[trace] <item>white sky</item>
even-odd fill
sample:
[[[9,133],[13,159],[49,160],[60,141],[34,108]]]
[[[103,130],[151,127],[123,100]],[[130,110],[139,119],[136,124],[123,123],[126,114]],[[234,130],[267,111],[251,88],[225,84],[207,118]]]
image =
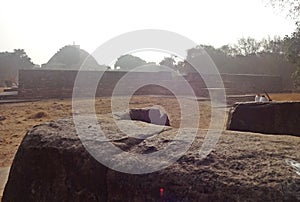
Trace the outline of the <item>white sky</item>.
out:
[[[293,21],[286,18],[284,14],[275,11],[261,0],[187,0],[183,1],[167,0],[153,0],[149,1],[137,0],[107,0],[103,1],[97,0],[93,1],[89,0],[82,1],[44,0],[1,0],[0,5],[0,51],[11,51],[16,48],[23,48],[36,64],[46,63],[58,49],[75,41],[82,48],[91,53],[104,42],[116,36],[126,32],[142,29],[162,29],[172,31],[190,38],[198,44],[208,44],[218,47],[225,44],[234,43],[240,38],[250,36],[260,40],[265,37],[274,35],[281,36],[287,35],[294,31],[295,25]],[[157,55],[144,55],[143,59],[153,61],[157,60]]]

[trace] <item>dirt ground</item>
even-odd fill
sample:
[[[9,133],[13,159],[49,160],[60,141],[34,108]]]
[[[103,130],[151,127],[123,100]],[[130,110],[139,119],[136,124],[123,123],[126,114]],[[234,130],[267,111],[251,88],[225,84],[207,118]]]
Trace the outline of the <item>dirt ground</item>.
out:
[[[27,130],[37,124],[49,121],[72,116],[72,106],[71,99],[66,99],[64,100],[48,100],[36,102],[5,104],[0,104],[0,116],[6,117],[4,121],[0,121],[0,167],[5,167],[10,166],[17,149]],[[173,127],[179,127],[180,123],[180,109],[179,104],[175,98],[164,98],[145,96],[147,97],[138,96],[131,98],[130,107],[134,107],[139,108],[148,106],[159,105],[165,108],[170,118]],[[209,102],[199,102],[199,106],[201,119],[199,123],[201,128],[207,128],[210,123],[210,107]],[[98,98],[96,101],[95,106],[97,114],[105,114],[111,112],[111,102],[109,98]],[[293,100],[300,100],[300,94],[270,94],[271,98],[276,101]]]
[[[270,94],[271,99],[275,101],[300,101],[300,93],[284,93],[280,94]]]
[[[68,117],[72,117],[72,103],[70,98],[65,100],[48,100],[36,102],[4,104],[0,104],[0,116],[6,117],[4,121],[0,121],[0,167],[5,167],[10,166],[17,149],[28,129],[36,125],[41,123]],[[130,107],[134,107],[139,108],[148,106],[159,105],[165,109],[170,118],[171,124],[174,127],[179,127],[180,123],[180,110],[178,102],[175,98],[142,97],[136,96],[130,102]],[[199,124],[201,128],[206,128],[210,122],[210,107],[208,102],[199,102],[201,120]],[[99,114],[111,113],[111,103],[109,98],[98,98],[95,105],[96,113]]]
[[[64,100],[48,100],[36,102],[5,104],[0,104],[0,116],[4,116],[6,120],[0,121],[0,167],[10,166],[17,149],[27,130],[35,125],[40,123],[58,119],[72,116],[72,106],[71,99],[66,99]],[[148,106],[159,105],[163,106],[167,112],[171,120],[172,127],[179,127],[180,123],[180,111],[179,104],[175,98],[144,97],[140,96],[135,96],[130,102],[130,106],[139,108]],[[210,109],[209,102],[199,102],[201,119],[200,123],[200,128],[207,128],[210,122]],[[111,103],[109,98],[97,98],[95,106],[97,113],[102,114],[111,113]],[[280,101],[296,100],[300,101],[300,94],[269,94],[273,100]]]
[[[63,100],[47,100],[35,102],[20,103],[0,104],[0,116],[6,118],[0,122],[0,167],[10,167],[16,152],[27,130],[35,125],[53,120],[55,120],[72,116],[72,99],[65,99]],[[175,98],[164,97],[134,96],[130,102],[130,107],[140,108],[148,106],[159,105],[165,109],[170,118],[171,125],[174,127],[180,127],[180,108],[179,104]],[[210,123],[211,113],[210,103],[207,101],[199,101],[198,104],[200,111],[200,118],[199,127],[203,129],[207,129]],[[111,100],[108,98],[97,98],[95,102],[95,109],[97,114],[106,114],[111,112]],[[269,94],[274,101],[300,101],[300,94]],[[290,138],[291,142],[298,141],[297,137],[283,136],[286,141]],[[270,147],[276,147],[276,141],[268,143]],[[196,102],[187,99],[185,103],[188,107],[191,102]]]

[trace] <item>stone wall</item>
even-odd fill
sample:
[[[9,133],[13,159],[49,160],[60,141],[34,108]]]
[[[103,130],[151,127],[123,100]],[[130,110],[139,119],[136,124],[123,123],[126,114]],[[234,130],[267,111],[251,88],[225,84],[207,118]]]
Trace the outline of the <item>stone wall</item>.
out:
[[[221,74],[224,83],[227,88],[234,90],[234,94],[255,93],[263,93],[264,91],[271,92],[280,92],[284,89],[283,88],[282,78],[278,76],[266,75],[262,75],[242,74]]]
[[[272,134],[287,134],[291,135],[300,136],[300,119],[299,113],[300,109],[300,102],[263,102],[265,103],[257,102],[246,102],[244,103],[236,103],[231,109],[229,113],[227,125],[227,130],[232,130],[254,132]]]
[[[79,73],[83,75],[84,80],[83,84],[87,87],[80,87],[83,95],[90,92],[89,84],[103,74],[96,91],[96,96],[111,96],[116,85],[118,82],[125,86],[129,91],[134,88],[133,83],[140,84],[146,82],[144,81],[152,83],[152,84],[144,86],[138,89],[134,94],[141,95],[172,95],[172,92],[161,86],[172,86],[177,95],[190,95],[184,87],[182,77],[174,75],[170,72],[132,72],[124,83],[120,80],[128,72],[116,71],[108,71],[104,72],[94,71],[86,71]],[[20,97],[25,98],[70,98],[72,95],[74,84],[78,71],[74,70],[49,70],[36,69],[32,70],[19,70],[19,89],[18,93]],[[278,92],[282,91],[282,82],[280,77],[264,75],[241,75],[221,74],[227,95],[228,94],[262,93],[263,91],[272,92]],[[184,78],[192,88],[197,96],[206,97],[209,95],[208,90],[202,77],[198,74],[191,74],[185,75]],[[214,89],[220,89],[221,84],[217,82],[217,75],[205,75],[205,81],[211,83],[210,87]],[[123,95],[128,92],[125,91],[117,93]]]
[[[66,70],[68,71],[60,70],[20,70],[19,81],[19,89],[18,93],[20,97],[43,98],[66,98],[71,97],[73,92],[74,84],[78,71],[74,70]],[[84,79],[83,84],[80,88],[83,95],[87,92],[87,93],[91,90],[88,87],[103,73],[102,77],[98,84],[98,87],[96,91],[96,96],[111,96],[115,87],[115,86],[126,73],[118,71],[115,72],[111,71],[102,72],[92,71],[86,71],[80,73]],[[141,82],[146,79],[153,79],[153,84],[159,81],[170,80],[172,79],[171,74],[163,72],[157,73],[140,73],[136,72],[131,74],[126,83],[128,85],[128,89],[130,89],[130,80],[137,82]],[[153,85],[149,85],[140,89],[136,94],[172,94],[164,88],[157,86]]]

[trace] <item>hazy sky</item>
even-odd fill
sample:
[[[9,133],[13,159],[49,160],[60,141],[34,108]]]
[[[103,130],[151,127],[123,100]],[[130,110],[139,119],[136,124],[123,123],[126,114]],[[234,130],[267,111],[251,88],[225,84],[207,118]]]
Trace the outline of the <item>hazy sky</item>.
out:
[[[77,1],[49,0],[2,0],[0,6],[0,51],[11,51],[16,48],[23,48],[31,58],[33,62],[39,64],[46,63],[57,50],[65,45],[72,44],[74,40],[82,48],[91,53],[104,42],[116,36],[126,32],[142,29],[162,29],[172,31],[190,38],[198,44],[208,44],[218,47],[225,44],[234,43],[240,38],[249,36],[259,39],[273,35],[283,36],[294,31],[295,27],[294,22],[286,18],[284,14],[275,11],[270,7],[266,6],[266,0],[188,0],[183,1],[167,0],[153,0],[149,1],[135,0]],[[154,60],[155,56],[149,56],[146,60]]]

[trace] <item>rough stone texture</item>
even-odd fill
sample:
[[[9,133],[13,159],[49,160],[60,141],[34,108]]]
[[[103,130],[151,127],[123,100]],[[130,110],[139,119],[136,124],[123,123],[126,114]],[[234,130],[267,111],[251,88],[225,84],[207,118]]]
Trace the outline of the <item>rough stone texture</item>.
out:
[[[300,110],[300,102],[267,102],[263,103],[249,102],[244,103],[237,103],[230,109],[227,125],[227,129],[230,130],[257,132],[271,134],[289,134],[293,135],[300,136],[300,118],[299,114]]]
[[[33,128],[26,136],[18,150],[17,154],[12,165],[8,182],[5,188],[2,201],[104,201],[107,199],[106,190],[106,168],[101,165],[86,152],[79,139],[74,134],[75,131],[71,131],[64,121],[58,125],[51,123],[46,127],[42,126]],[[65,135],[55,133],[63,128],[67,131]]]
[[[67,119],[39,125],[28,131],[15,157],[4,192],[3,201],[126,201],[258,201],[300,201],[300,178],[292,168],[284,162],[284,158],[291,158],[299,162],[300,158],[299,150],[300,138],[291,136],[265,136],[254,134],[246,134],[235,132],[224,132],[215,150],[205,159],[199,159],[199,149],[203,142],[206,131],[199,131],[197,136],[191,147],[178,161],[167,168],[150,174],[137,175],[121,173],[110,169],[102,165],[89,155],[80,142],[71,119]],[[148,127],[161,128],[157,134],[153,134],[149,131],[138,131],[145,135],[146,140],[130,137],[117,129],[113,120],[110,116],[99,116],[101,127],[110,143],[128,152],[145,154],[157,151],[168,145],[178,130],[170,127],[154,125],[142,122],[123,120],[124,125],[139,124]],[[96,146],[102,148],[103,156],[107,151],[100,142]],[[162,198],[159,191],[163,187],[164,194]]]
[[[142,121],[145,122],[159,125],[163,125],[170,126],[170,121],[167,114],[158,108],[150,107],[152,108],[149,108],[131,109],[130,108],[129,115],[131,119],[132,120]]]

